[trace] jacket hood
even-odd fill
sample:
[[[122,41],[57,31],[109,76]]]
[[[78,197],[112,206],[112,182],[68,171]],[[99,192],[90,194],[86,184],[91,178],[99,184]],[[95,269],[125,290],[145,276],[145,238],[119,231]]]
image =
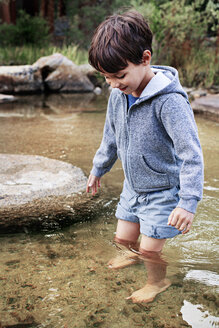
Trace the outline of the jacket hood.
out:
[[[140,100],[145,100],[155,96],[165,94],[178,93],[180,94],[188,100],[188,97],[186,93],[183,89],[180,83],[178,76],[178,72],[175,68],[166,66],[151,66],[151,68],[155,75],[150,81],[142,92],[140,96]]]

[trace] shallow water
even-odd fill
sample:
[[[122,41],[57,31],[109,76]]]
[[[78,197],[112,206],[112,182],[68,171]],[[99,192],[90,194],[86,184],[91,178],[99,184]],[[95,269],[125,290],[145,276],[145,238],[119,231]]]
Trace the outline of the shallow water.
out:
[[[204,197],[198,208],[192,231],[185,236],[179,236],[167,242],[163,253],[169,264],[167,276],[172,282],[171,287],[157,297],[155,301],[145,306],[133,304],[125,300],[132,292],[144,286],[147,276],[144,264],[142,263],[116,271],[108,270],[106,262],[117,253],[112,241],[116,225],[114,214],[123,179],[123,174],[119,161],[114,167],[102,180],[102,188],[96,199],[103,201],[103,209],[98,218],[62,229],[42,231],[37,233],[26,232],[17,234],[1,235],[0,242],[1,255],[0,262],[0,327],[34,327],[63,328],[102,327],[107,328],[148,327],[187,327],[202,328],[219,327],[218,309],[219,305],[218,295],[219,285],[218,251],[217,247],[218,233],[217,225],[219,184],[218,186],[219,142],[218,124],[196,116],[205,162],[205,174]],[[105,116],[106,98],[102,96],[97,97],[90,94],[69,95],[34,96],[20,97],[17,103],[0,106],[0,153],[6,153],[40,155],[69,162],[82,168],[87,176],[91,167],[92,158],[100,142]]]

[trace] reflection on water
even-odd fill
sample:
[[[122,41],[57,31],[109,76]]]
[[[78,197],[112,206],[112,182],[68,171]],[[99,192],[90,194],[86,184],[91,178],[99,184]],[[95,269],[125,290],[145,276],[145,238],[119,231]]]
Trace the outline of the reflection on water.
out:
[[[205,284],[209,286],[217,286],[219,291],[219,275],[217,275],[217,273],[206,270],[191,270],[186,274],[185,279],[186,280],[194,280],[201,283]]]
[[[218,127],[216,123],[196,117],[205,160],[205,177],[204,200],[200,203],[192,231],[189,234],[172,239],[166,243],[163,255],[169,264],[166,276],[172,281],[172,285],[153,302],[145,306],[130,303],[124,299],[145,284],[147,274],[143,262],[120,270],[109,270],[106,264],[117,252],[112,240],[116,225],[114,214],[122,183],[123,175],[119,161],[110,173],[103,177],[101,191],[96,199],[103,203],[103,209],[98,218],[91,222],[85,222],[62,229],[52,230],[35,234],[29,232],[10,235],[2,235],[0,239],[1,256],[0,261],[0,284],[1,288],[0,309],[0,327],[49,327],[53,328],[94,327],[148,327],[199,327],[219,327],[218,315],[219,301],[217,296],[219,275],[217,242],[218,234],[217,225],[219,188],[218,183],[219,139]],[[82,168],[88,176],[90,170],[93,156],[100,142],[105,117],[106,99],[88,94],[68,95],[60,95],[19,97],[17,103],[0,105],[0,152],[5,153],[40,155],[69,162]]]
[[[182,316],[184,320],[190,324],[193,328],[201,328],[214,327],[218,327],[219,323],[219,318],[216,317],[209,314],[209,312],[204,310],[201,304],[195,305],[191,304],[191,303],[184,300],[184,304],[181,309]]]

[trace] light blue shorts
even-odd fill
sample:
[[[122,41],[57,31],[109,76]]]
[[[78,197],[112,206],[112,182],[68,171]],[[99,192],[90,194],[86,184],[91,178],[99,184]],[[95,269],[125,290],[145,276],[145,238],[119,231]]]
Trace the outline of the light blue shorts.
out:
[[[168,225],[168,218],[173,209],[176,207],[179,201],[179,187],[174,187],[170,189],[140,194],[136,193],[129,185],[125,179],[122,192],[120,196],[120,200],[117,207],[116,214],[116,218],[128,221],[138,223],[140,224],[140,232],[146,236],[158,239],[171,238],[182,233],[174,227]]]

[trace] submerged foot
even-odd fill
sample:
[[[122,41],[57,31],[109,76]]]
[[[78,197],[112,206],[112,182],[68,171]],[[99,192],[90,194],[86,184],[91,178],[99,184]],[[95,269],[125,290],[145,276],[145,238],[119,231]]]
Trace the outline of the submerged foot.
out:
[[[171,284],[171,282],[167,279],[165,279],[154,285],[150,284],[147,284],[142,288],[136,291],[130,296],[125,299],[128,299],[126,300],[131,299],[133,303],[148,303],[153,301],[157,294],[158,294],[166,290]]]
[[[108,262],[108,267],[112,269],[118,269],[122,268],[138,263],[139,261],[138,255],[128,250],[127,250],[123,252],[123,253],[112,259]]]

